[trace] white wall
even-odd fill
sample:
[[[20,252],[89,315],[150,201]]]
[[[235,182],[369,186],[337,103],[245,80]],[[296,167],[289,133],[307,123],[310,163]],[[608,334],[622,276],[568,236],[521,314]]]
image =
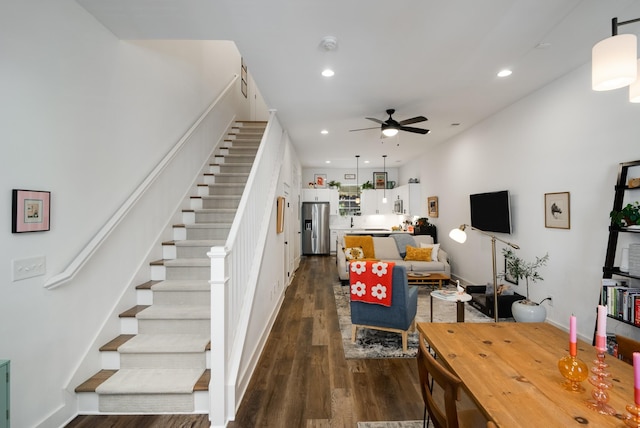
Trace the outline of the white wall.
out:
[[[149,243],[158,239],[159,228],[151,222],[129,233],[130,248],[103,248],[70,283],[51,291],[43,289],[44,279],[60,273],[233,77],[239,72],[240,56],[232,42],[137,42],[118,40],[73,0],[8,0],[3,3],[0,24],[2,60],[0,64],[0,140],[3,146],[0,161],[0,184],[4,202],[0,218],[0,288],[0,359],[12,360],[11,421],[15,427],[58,426],[75,413],[73,398],[64,388],[74,389],[70,379],[111,313],[119,310],[118,303],[149,255]],[[11,190],[16,188],[52,191],[51,232],[11,234]],[[11,260],[36,255],[45,255],[47,275],[12,283]],[[106,327],[117,328],[116,322]]]
[[[612,207],[618,163],[639,159],[640,105],[628,103],[626,90],[595,92],[590,89],[590,65],[585,65],[488,119],[455,138],[436,147],[426,155],[401,169],[400,181],[416,176],[421,178],[423,198],[432,195],[439,196],[439,217],[431,220],[438,226],[441,243],[451,256],[453,273],[474,284],[484,284],[491,279],[491,247],[489,239],[472,230],[465,245],[458,244],[448,238],[448,232],[462,223],[470,223],[468,194],[507,189],[511,192],[513,234],[500,237],[521,245],[520,256],[530,259],[549,253],[550,261],[542,271],[543,281],[529,287],[531,296],[536,302],[552,294],[554,301],[553,307],[547,307],[549,321],[567,329],[569,316],[573,313],[578,317],[578,333],[589,342],[592,338],[608,235],[609,213]],[[570,191],[571,226],[569,230],[544,228],[544,193]],[[611,320],[607,330],[640,338],[640,330]],[[498,245],[498,264],[500,271],[503,261]],[[524,294],[524,286],[517,286],[517,292]]]

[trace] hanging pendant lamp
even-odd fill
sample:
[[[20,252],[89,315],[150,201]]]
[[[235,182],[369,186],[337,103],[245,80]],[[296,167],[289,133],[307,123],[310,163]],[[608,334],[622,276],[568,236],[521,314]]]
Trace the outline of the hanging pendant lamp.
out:
[[[360,204],[360,197],[359,178],[359,171],[358,167],[359,163],[359,159],[360,155],[356,155],[356,201],[355,199],[356,204]]]
[[[385,180],[382,203],[386,204],[387,203],[386,192],[386,177],[386,159],[387,155],[383,155],[383,168]]]
[[[618,23],[617,18],[612,18],[612,36],[597,43],[592,50],[592,89],[598,91],[604,91],[616,89],[629,85],[637,80],[638,72],[637,49],[637,37],[633,34],[628,34],[618,35],[618,26],[640,21],[640,19],[635,19]]]

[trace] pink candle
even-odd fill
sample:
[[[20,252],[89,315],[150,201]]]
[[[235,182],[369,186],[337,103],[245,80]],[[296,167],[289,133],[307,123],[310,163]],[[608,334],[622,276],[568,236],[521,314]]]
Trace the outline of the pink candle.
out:
[[[640,352],[634,352],[633,355],[634,379],[634,399],[636,406],[640,406]]]
[[[598,305],[597,318],[596,348],[602,352],[606,351],[606,320],[607,312],[606,307],[602,305]]]
[[[570,355],[574,358],[577,354],[577,342],[576,321],[576,317],[572,315],[570,318],[570,330],[569,328],[570,336],[570,345],[569,343],[570,351]]]

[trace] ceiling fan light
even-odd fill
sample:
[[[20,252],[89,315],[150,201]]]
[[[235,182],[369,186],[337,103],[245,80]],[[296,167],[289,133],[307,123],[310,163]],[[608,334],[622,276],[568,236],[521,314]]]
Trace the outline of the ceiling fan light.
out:
[[[599,42],[592,48],[592,88],[596,91],[603,91],[616,89],[629,85],[637,79],[637,37],[633,34],[623,34],[610,37]]]
[[[398,129],[394,128],[386,128],[382,130],[382,132],[383,134],[388,137],[392,137],[398,134]]]

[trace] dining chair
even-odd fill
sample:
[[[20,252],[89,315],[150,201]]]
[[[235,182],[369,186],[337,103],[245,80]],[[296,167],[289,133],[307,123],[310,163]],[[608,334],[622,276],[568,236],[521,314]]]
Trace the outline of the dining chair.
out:
[[[429,419],[435,428],[452,428],[485,427],[487,422],[479,410],[475,409],[458,410],[457,403],[460,399],[460,389],[462,381],[438,362],[431,354],[427,348],[423,337],[421,336],[419,342],[419,348],[417,358],[421,392],[425,405],[423,420],[423,427],[426,428]],[[444,409],[441,402],[434,394],[434,381],[444,394]]]
[[[616,335],[616,342],[618,346],[618,357],[629,364],[633,364],[633,352],[640,352],[640,342],[634,340],[620,335]]]

